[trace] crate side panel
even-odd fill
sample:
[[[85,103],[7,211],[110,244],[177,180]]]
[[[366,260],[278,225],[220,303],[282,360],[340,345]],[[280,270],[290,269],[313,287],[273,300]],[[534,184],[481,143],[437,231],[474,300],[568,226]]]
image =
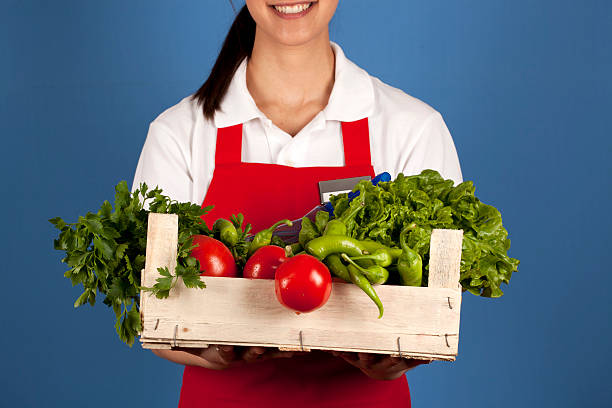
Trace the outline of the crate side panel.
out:
[[[461,293],[454,289],[438,289],[389,286],[378,286],[377,291],[386,308],[383,319],[377,319],[377,308],[360,289],[351,284],[335,283],[330,299],[324,307],[312,313],[298,315],[279,304],[275,297],[273,281],[206,277],[207,288],[203,290],[187,289],[180,285],[165,300],[149,299],[144,324],[143,339],[161,339],[186,341],[225,342],[234,344],[299,345],[299,332],[302,332],[303,341],[318,348],[343,349],[363,349],[385,351],[396,351],[398,336],[403,351],[452,355],[457,353],[458,325]]]
[[[207,323],[232,323],[255,326],[280,324],[289,327],[322,327],[327,324],[336,329],[352,329],[356,325],[365,330],[391,330],[409,327],[414,333],[428,333],[435,334],[447,332],[455,324],[460,312],[460,293],[457,289],[436,288],[438,289],[395,286],[378,286],[377,291],[385,307],[383,319],[377,319],[378,311],[373,302],[355,285],[342,283],[335,283],[329,300],[324,307],[311,313],[298,314],[282,306],[276,298],[274,291],[274,282],[270,280],[257,280],[205,277],[207,288],[199,290],[186,288],[179,281],[168,298],[159,300],[148,294],[149,299],[146,317]]]

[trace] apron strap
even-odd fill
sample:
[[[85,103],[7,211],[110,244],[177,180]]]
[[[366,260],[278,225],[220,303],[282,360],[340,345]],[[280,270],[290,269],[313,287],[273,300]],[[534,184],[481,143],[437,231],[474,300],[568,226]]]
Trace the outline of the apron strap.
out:
[[[368,118],[367,117],[363,119],[351,122],[342,122],[342,133],[344,148],[345,162],[345,166],[351,166],[360,165],[371,166],[371,161]]]
[[[345,161],[345,166],[349,166],[362,165],[371,166],[371,158],[370,149],[368,117],[354,122],[341,122]],[[236,164],[241,163],[242,139],[242,124],[222,128],[218,128],[216,141],[215,164]]]
[[[215,164],[234,164],[242,162],[241,156],[242,144],[242,124],[238,124],[236,125],[222,128],[218,128],[216,141]]]

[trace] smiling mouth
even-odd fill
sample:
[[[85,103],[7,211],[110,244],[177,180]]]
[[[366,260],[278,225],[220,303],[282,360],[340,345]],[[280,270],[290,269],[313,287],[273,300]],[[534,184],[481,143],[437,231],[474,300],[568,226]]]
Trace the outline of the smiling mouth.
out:
[[[304,3],[285,4],[273,5],[269,6],[272,8],[279,14],[287,16],[295,16],[302,15],[306,14],[309,10],[316,2],[302,2]]]

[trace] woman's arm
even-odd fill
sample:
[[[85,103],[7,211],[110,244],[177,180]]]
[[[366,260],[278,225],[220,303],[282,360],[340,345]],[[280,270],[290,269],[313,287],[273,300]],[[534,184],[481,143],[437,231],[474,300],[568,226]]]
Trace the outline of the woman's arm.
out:
[[[169,350],[152,350],[154,354],[169,361],[179,364],[189,366],[196,366],[216,370],[221,370],[243,364],[262,361],[273,358],[287,358],[291,357],[296,353],[290,352],[283,352],[273,348],[255,347],[238,347],[223,345],[218,346],[212,345],[207,348],[184,348]]]
[[[157,356],[167,360],[181,365],[192,366],[206,367],[207,369],[208,362],[202,358],[190,353],[182,351],[176,350],[170,350],[161,349],[157,350],[150,350]]]

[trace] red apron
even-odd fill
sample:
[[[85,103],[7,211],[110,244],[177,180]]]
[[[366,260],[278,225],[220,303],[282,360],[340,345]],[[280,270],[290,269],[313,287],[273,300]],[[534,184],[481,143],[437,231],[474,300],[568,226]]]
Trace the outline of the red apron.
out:
[[[265,361],[219,371],[187,366],[184,371],[179,408],[212,407],[295,408],[330,407],[410,407],[410,395],[405,375],[394,381],[374,381],[345,361],[326,352],[314,351],[307,355]],[[255,231],[268,227],[281,218],[298,219],[319,203],[318,181],[370,175],[375,177],[370,155],[368,123],[366,118],[358,121],[341,123],[345,158],[345,167],[313,167],[297,168],[273,164],[243,163],[241,159],[242,124],[218,129],[214,174],[202,206],[214,204],[214,209],[204,218],[210,226],[218,217],[229,218],[232,213],[242,212]]]

